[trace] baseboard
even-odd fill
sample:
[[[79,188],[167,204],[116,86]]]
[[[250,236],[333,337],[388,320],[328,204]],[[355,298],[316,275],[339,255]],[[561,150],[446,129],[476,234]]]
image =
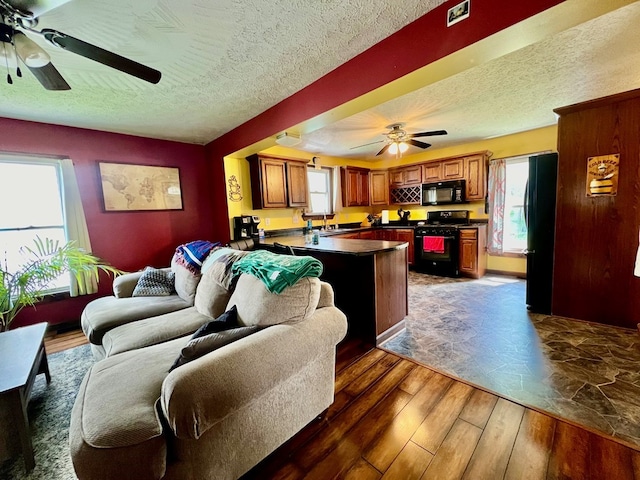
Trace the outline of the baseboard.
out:
[[[490,269],[486,270],[487,275],[488,274],[494,274],[499,275],[510,276],[523,279],[526,279],[526,273],[522,272],[513,272],[498,270],[491,270]]]

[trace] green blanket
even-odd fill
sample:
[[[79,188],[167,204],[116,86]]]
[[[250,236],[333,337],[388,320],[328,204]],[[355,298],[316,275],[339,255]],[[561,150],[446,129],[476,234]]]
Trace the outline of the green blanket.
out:
[[[234,263],[232,269],[233,273],[245,273],[250,274],[260,279],[264,284],[268,291],[278,294],[282,292],[286,287],[291,286],[298,282],[301,278],[308,277],[319,277],[322,272],[323,267],[320,261],[310,256],[295,256],[275,254],[265,250],[259,250],[251,252]]]

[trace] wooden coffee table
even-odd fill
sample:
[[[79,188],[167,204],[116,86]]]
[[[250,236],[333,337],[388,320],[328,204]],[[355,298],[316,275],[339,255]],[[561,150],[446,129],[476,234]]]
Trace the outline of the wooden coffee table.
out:
[[[27,408],[30,393],[36,376],[41,373],[45,374],[48,384],[51,379],[44,344],[44,337],[47,326],[46,322],[0,333],[0,396],[7,397],[11,415],[15,420],[21,444],[25,465],[27,472],[31,471],[35,465]]]

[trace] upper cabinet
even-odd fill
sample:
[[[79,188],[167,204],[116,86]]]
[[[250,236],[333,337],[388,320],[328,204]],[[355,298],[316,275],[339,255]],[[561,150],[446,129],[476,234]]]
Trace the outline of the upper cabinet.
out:
[[[442,166],[442,180],[452,180],[463,179],[465,176],[464,159],[460,158],[456,158],[454,159],[446,160],[441,162]]]
[[[386,170],[373,170],[369,172],[370,190],[370,205],[389,205],[389,172]]]
[[[369,206],[369,169],[347,166],[340,169],[341,174],[342,196],[343,206],[347,207],[356,206]]]
[[[422,177],[422,165],[411,165],[411,166],[394,169],[389,170],[389,174],[390,184],[392,188],[401,186],[405,186],[421,184],[423,180]]]
[[[441,180],[442,176],[442,162],[430,162],[422,165],[423,173],[423,179],[424,183],[435,182]]]
[[[470,201],[477,200],[482,200],[486,197],[487,191],[488,159],[488,155],[483,154],[469,156],[464,158],[464,168],[467,173],[466,176],[466,199]]]
[[[246,157],[250,165],[250,173],[253,209],[299,207],[307,207],[308,183],[306,171],[306,162],[302,160],[279,158],[256,154]]]
[[[308,192],[308,187],[307,164],[302,162],[297,162],[289,161],[286,166],[288,198],[288,207],[305,207],[309,204],[307,202]]]

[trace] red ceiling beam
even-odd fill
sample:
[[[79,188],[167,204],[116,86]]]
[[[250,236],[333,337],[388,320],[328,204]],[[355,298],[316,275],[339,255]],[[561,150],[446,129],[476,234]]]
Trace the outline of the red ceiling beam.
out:
[[[451,27],[446,26],[447,10],[458,3],[454,0],[446,2],[289,97],[262,113],[208,144],[207,148],[213,158],[220,158],[266,138],[345,103],[408,74],[448,55],[563,2],[565,0],[529,0],[525,1],[501,0],[471,0],[471,16]]]

